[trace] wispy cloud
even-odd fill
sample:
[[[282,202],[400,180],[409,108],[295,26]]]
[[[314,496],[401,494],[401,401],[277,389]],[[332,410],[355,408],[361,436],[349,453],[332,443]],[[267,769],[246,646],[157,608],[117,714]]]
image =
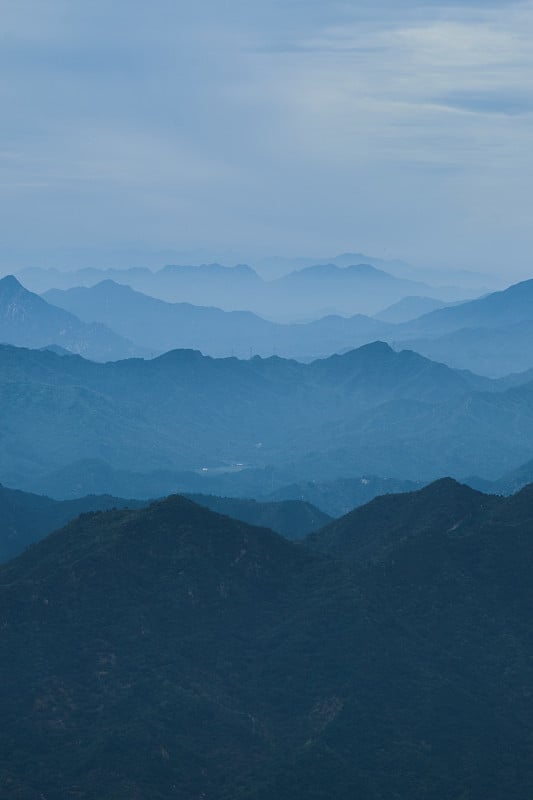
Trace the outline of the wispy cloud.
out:
[[[304,252],[355,248],[478,266],[490,261],[495,269],[509,254],[525,268],[533,242],[530,226],[523,224],[533,173],[530,145],[533,129],[533,2],[393,2],[386,0],[323,3],[312,0],[199,1],[195,4],[158,0],[151,5],[135,0],[85,4],[56,0],[1,0],[0,99],[3,108],[0,129],[0,235],[15,248],[33,221],[36,248],[56,247],[59,242],[102,244],[143,239],[155,248],[242,245],[244,250]]]

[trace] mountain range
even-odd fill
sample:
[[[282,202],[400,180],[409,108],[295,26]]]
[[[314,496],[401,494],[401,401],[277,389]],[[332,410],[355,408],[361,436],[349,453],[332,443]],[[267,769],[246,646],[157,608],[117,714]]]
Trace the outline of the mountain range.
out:
[[[6,561],[16,556],[29,546],[55,530],[62,527],[81,514],[118,508],[138,508],[145,504],[137,500],[127,500],[106,495],[99,496],[93,495],[74,500],[56,501],[50,498],[7,488],[0,484],[0,515],[2,522],[0,526],[0,562]]]
[[[375,318],[359,314],[349,317],[329,316],[304,324],[281,324],[266,320],[248,311],[227,312],[217,308],[194,306],[187,303],[167,303],[109,280],[88,288],[79,287],[67,290],[51,290],[42,298],[26,290],[11,276],[0,281],[0,312],[2,339],[8,343],[38,347],[55,346],[99,360],[118,360],[127,356],[148,356],[178,348],[199,348],[204,354],[220,357],[235,355],[241,357],[278,355],[308,361],[353,349],[377,340],[386,341],[398,350],[408,348],[448,365],[496,378],[532,369],[533,321],[533,281],[528,281],[476,300],[449,305],[403,322],[397,321],[441,301],[418,297],[405,298]]]
[[[436,310],[399,326],[396,339],[402,346],[411,348],[430,358],[444,362],[453,367],[470,369],[481,374],[497,377],[511,373],[524,371],[532,367],[533,337],[533,280],[527,280],[481,298],[456,305]]]
[[[219,357],[234,354],[244,358],[252,354],[266,356],[274,354],[307,360],[354,348],[378,339],[388,342],[397,349],[408,348],[451,366],[497,377],[530,369],[533,340],[533,281],[526,281],[478,299],[442,307],[442,301],[421,297],[406,297],[373,318],[359,314],[350,317],[328,316],[306,324],[281,324],[266,320],[248,311],[225,312],[217,308],[200,307],[185,303],[168,303],[145,295],[126,286],[107,280],[89,288],[80,287],[67,290],[51,290],[44,295],[51,305],[62,308],[87,323],[97,323],[117,332],[121,341],[135,342],[135,351],[141,354],[160,352],[177,347],[195,347],[207,354]],[[119,358],[125,347],[121,344],[115,358]],[[19,341],[16,335],[5,340],[15,343]]]
[[[171,797],[212,800],[401,799],[529,800],[532,785],[533,643],[531,635],[532,487],[509,499],[490,497],[445,479],[417,493],[379,499],[295,545],[264,528],[250,527],[175,496],[144,509],[86,514],[0,569],[0,595],[3,653],[0,663],[0,797],[30,800],[76,796],[83,800],[166,800]]]
[[[374,314],[407,296],[417,295],[428,296],[447,301],[466,299],[476,295],[475,291],[443,287],[432,287],[425,283],[407,280],[367,264],[353,264],[341,266],[334,264],[318,264],[293,271],[274,280],[264,280],[249,266],[226,267],[217,263],[198,266],[168,266],[156,272],[145,269],[121,270],[82,270],[65,273],[42,270],[24,270],[18,273],[23,284],[33,291],[42,292],[52,289],[89,288],[108,279],[120,284],[125,284],[142,293],[168,302],[217,307],[227,311],[248,310],[272,320],[287,322],[303,322],[331,315]]]
[[[26,548],[83,514],[126,508],[135,509],[145,506],[146,502],[103,495],[90,495],[74,500],[58,501],[47,497],[8,488],[0,485],[0,514],[2,521],[0,528],[0,563],[7,561],[23,552]],[[322,527],[331,521],[330,516],[304,501],[292,500],[273,502],[259,502],[249,499],[229,498],[197,494],[188,496],[199,504],[223,514],[252,524],[270,528],[286,538],[297,540]]]
[[[305,324],[281,324],[265,320],[248,311],[224,311],[218,308],[197,306],[186,303],[170,303],[150,297],[123,285],[108,280],[89,288],[75,288],[68,290],[51,290],[42,295],[49,303],[67,310],[86,322],[97,321],[111,327],[122,336],[134,342],[139,350],[146,349],[161,353],[173,349],[198,349],[204,354],[219,357],[234,355],[247,358],[250,354],[265,356],[276,354],[291,358],[309,359],[328,355],[346,347],[348,342],[354,347],[388,336],[392,337],[394,332],[391,326],[363,315],[358,315],[348,318],[333,316]]]
[[[271,489],[302,480],[330,481],[344,476],[367,474],[426,482],[443,474],[474,475],[491,480],[529,460],[533,449],[533,383],[529,374],[524,384],[511,385],[445,367],[410,351],[394,352],[386,343],[375,343],[351,352],[306,364],[279,358],[213,359],[194,351],[173,351],[152,360],[132,359],[101,364],[52,352],[0,347],[0,411],[3,420],[0,455],[0,481],[25,490],[42,492],[46,476],[83,459],[103,460],[114,469],[136,473],[193,471],[201,475],[273,467],[289,478]],[[270,474],[266,471],[262,495],[268,492]]]
[[[52,306],[39,296],[26,290],[13,276],[8,276],[0,280],[0,342],[27,347],[39,348],[56,345],[89,358],[99,360],[125,358],[147,352],[137,349],[128,341],[100,323],[93,321],[86,323],[82,322],[75,316],[65,310]]]

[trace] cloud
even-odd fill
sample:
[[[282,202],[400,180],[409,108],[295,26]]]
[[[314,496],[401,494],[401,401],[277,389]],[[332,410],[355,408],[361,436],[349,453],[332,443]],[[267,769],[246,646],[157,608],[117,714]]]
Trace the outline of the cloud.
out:
[[[14,253],[30,227],[36,256],[64,245],[91,244],[102,249],[139,239],[148,247],[221,248],[241,245],[244,252],[323,252],[349,249],[387,251],[418,260],[444,260],[479,267],[489,259],[496,269],[504,254],[525,264],[533,236],[523,221],[533,169],[530,151],[533,78],[533,4],[529,2],[394,2],[383,0],[322,3],[317,0],[244,0],[184,2],[127,0],[82,2],[22,0],[0,2],[4,29],[0,45],[0,98],[3,110],[0,131],[0,235]]]

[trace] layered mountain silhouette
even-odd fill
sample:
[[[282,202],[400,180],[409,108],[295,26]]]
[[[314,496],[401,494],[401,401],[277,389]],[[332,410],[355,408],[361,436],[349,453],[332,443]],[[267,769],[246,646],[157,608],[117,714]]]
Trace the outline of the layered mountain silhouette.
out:
[[[259,294],[266,299],[278,286],[280,296],[274,302],[279,310],[296,295],[306,304],[315,296],[320,299],[322,317],[306,324],[281,324],[264,319],[249,311],[224,311],[219,308],[164,302],[110,280],[101,282],[89,288],[55,289],[46,293],[46,299],[89,323],[101,323],[136,344],[139,351],[161,352],[169,349],[191,347],[213,356],[277,355],[307,360],[349,350],[377,340],[386,341],[397,349],[411,349],[434,360],[493,377],[500,377],[532,369],[533,333],[533,281],[526,281],[476,300],[444,305],[442,300],[420,296],[406,296],[375,316],[327,314],[328,309],[342,307],[328,300],[337,290],[348,306],[361,295],[349,282],[374,282],[375,299],[378,306],[384,298],[380,285],[389,286],[389,277],[371,267],[344,267],[329,265],[307,268],[258,287]],[[258,304],[243,296],[243,307],[257,309]],[[231,279],[227,291],[233,293]],[[223,306],[221,289],[218,296]],[[232,294],[237,304],[237,294]]]
[[[16,556],[29,546],[83,513],[93,512],[121,508],[139,508],[144,504],[137,500],[127,500],[107,495],[98,496],[94,495],[74,500],[59,502],[47,497],[10,489],[0,485],[0,562],[6,561]]]
[[[397,324],[411,321],[416,319],[435,310],[446,307],[448,304],[443,301],[431,297],[413,296],[407,296],[374,315],[376,319],[388,323]]]
[[[227,311],[247,310],[268,318],[286,322],[307,321],[329,315],[374,314],[405,297],[414,295],[431,296],[448,301],[472,297],[472,291],[441,287],[431,287],[424,283],[398,277],[368,264],[345,264],[341,266],[327,263],[304,267],[272,280],[265,280],[247,265],[228,267],[218,264],[211,264],[196,266],[168,266],[156,272],[141,269],[125,270],[106,270],[88,269],[64,273],[52,270],[23,270],[20,274],[22,281],[32,289],[41,292],[52,289],[69,289],[77,287],[91,287],[107,279],[129,286],[137,291],[168,302],[217,307]]]
[[[76,795],[81,798],[157,800],[174,796],[218,800],[309,800],[394,797],[427,800],[462,796],[471,800],[528,799],[532,784],[533,646],[531,632],[532,487],[509,499],[489,498],[446,479],[415,494],[384,498],[311,537],[312,548],[287,542],[272,532],[223,517],[177,496],[142,509],[85,515],[0,569],[3,656],[0,662],[0,796],[32,799]]]
[[[185,303],[169,303],[147,296],[128,287],[108,280],[89,288],[75,288],[68,290],[50,290],[44,296],[46,300],[75,314],[86,322],[98,322],[107,325],[142,348],[162,352],[178,348],[192,348],[216,357],[230,356],[247,357],[251,354],[269,356],[275,353],[285,357],[308,358],[328,355],[349,345],[358,346],[392,334],[392,327],[364,315],[347,318],[332,316],[307,324],[279,324],[265,320],[248,311],[224,311],[218,308],[201,307]]]
[[[73,500],[57,501],[48,497],[11,489],[0,485],[0,515],[2,522],[0,529],[0,563],[15,557],[29,546],[83,514],[114,509],[130,508],[135,509],[146,505],[144,501],[119,498],[107,495],[91,495]],[[330,516],[304,501],[292,500],[273,502],[260,502],[250,499],[229,498],[198,494],[188,496],[199,504],[225,515],[256,525],[267,527],[288,538],[298,540],[331,522]]]
[[[467,368],[479,373],[497,377],[532,368],[533,336],[533,280],[528,280],[514,285],[503,291],[493,293],[482,298],[434,311],[404,325],[397,332],[397,339],[405,347],[410,347],[428,357],[458,368]]]
[[[4,346],[0,348],[0,411],[3,421],[0,478],[4,484],[31,491],[49,491],[42,486],[47,475],[86,458],[104,461],[114,469],[137,473],[194,471],[200,475],[272,467],[291,477],[283,483],[305,480],[328,481],[348,475],[374,474],[406,480],[427,481],[446,473],[494,479],[530,459],[533,448],[533,383],[515,386],[450,369],[409,351],[397,353],[384,343],[376,343],[345,354],[305,364],[279,358],[242,360],[208,358],[195,351],[174,351],[150,361],[137,359],[99,364],[77,357]]]
[[[0,342],[27,347],[38,348],[58,346],[70,352],[80,354],[88,358],[102,361],[107,360],[125,358],[146,352],[136,348],[133,344],[103,325],[93,321],[85,323],[69,312],[48,303],[41,297],[25,289],[13,275],[0,279]]]

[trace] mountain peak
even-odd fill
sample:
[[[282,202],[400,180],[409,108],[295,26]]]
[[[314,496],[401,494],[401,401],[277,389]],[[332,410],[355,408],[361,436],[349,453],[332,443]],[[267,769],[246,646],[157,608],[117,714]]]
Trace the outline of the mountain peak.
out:
[[[21,290],[26,291],[22,285],[14,275],[10,274],[0,279],[0,292],[4,293],[16,291]]]

